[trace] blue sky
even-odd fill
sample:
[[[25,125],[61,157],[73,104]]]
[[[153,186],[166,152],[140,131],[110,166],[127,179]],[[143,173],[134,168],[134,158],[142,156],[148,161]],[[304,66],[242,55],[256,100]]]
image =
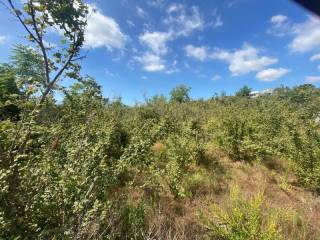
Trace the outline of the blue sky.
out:
[[[143,100],[144,96],[159,94],[167,95],[174,86],[181,84],[191,86],[191,97],[196,98],[208,98],[223,91],[230,95],[245,84],[256,90],[272,88],[282,85],[291,86],[306,83],[320,84],[320,20],[289,0],[272,1],[268,0],[197,0],[172,1],[166,0],[98,0],[89,2],[91,10],[96,9],[89,15],[84,52],[88,54],[83,63],[82,73],[93,76],[103,88],[104,94],[109,97],[121,96],[125,103],[132,104]],[[8,61],[12,44],[24,42],[23,29],[4,7],[0,6],[0,62]],[[57,38],[56,33],[51,32],[47,40],[53,43]]]

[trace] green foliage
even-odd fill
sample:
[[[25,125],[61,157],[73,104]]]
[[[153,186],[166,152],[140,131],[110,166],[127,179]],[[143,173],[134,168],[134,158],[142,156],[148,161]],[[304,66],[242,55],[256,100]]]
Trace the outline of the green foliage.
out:
[[[12,119],[17,119],[19,114],[19,108],[14,104],[15,98],[19,97],[20,93],[18,88],[16,84],[14,75],[11,71],[4,69],[0,66],[0,120],[4,120],[9,118]]]
[[[220,157],[210,157],[209,148],[213,151],[223,151],[236,161],[259,161],[263,163],[279,157],[286,159],[303,186],[318,191],[319,181],[319,123],[316,116],[319,111],[317,89],[307,90],[287,90],[278,94],[255,99],[226,97],[208,101],[194,101],[186,103],[166,102],[159,100],[133,107],[127,107],[118,100],[110,102],[102,97],[101,89],[92,78],[88,77],[65,90],[66,95],[61,104],[48,101],[41,109],[41,114],[32,119],[29,114],[35,103],[32,99],[18,102],[24,118],[16,122],[9,119],[0,122],[0,141],[1,165],[0,220],[1,238],[21,237],[52,239],[52,238],[79,239],[143,239],[147,238],[149,207],[154,208],[165,197],[171,196],[176,201],[186,201],[191,198],[196,199],[203,194],[213,192],[218,180],[218,166],[214,164]],[[271,239],[280,237],[278,222],[265,209],[260,195],[248,201],[240,197],[235,197],[227,213],[215,208],[216,218],[208,224],[213,234],[223,239]],[[12,145],[18,130],[22,128],[22,138]],[[305,95],[302,102],[293,101],[290,96]],[[292,236],[300,236],[302,230],[297,229]],[[216,224],[217,219],[224,222],[224,228]],[[140,196],[133,201],[132,199],[135,194]],[[9,158],[11,151],[13,158]]]
[[[240,89],[237,91],[235,95],[239,97],[248,97],[250,94],[252,89],[245,85],[246,86],[244,86]]]
[[[8,0],[8,7],[26,31],[26,37],[30,42],[33,47],[25,47],[21,45],[17,45],[13,51],[13,64],[17,77],[20,81],[20,86],[25,91],[27,96],[34,94],[41,95],[37,100],[38,104],[34,107],[37,108],[47,100],[48,96],[52,91],[60,88],[58,83],[62,76],[79,80],[81,80],[80,71],[81,67],[77,62],[81,57],[79,59],[80,50],[84,42],[84,33],[87,22],[88,6],[81,0],[67,0],[55,1],[33,0],[23,1],[21,10],[16,6],[14,1]],[[45,39],[49,28],[58,28],[62,36],[60,44],[56,44],[48,45]]]
[[[145,239],[149,237],[148,227],[149,213],[162,204],[169,208],[164,201],[188,202],[195,199],[204,192],[213,192],[218,179],[220,153],[225,153],[234,160],[267,162],[276,158],[285,159],[296,175],[301,186],[320,192],[320,90],[311,85],[277,89],[274,94],[253,99],[247,98],[252,90],[245,86],[233,98],[222,94],[208,101],[203,100],[191,101],[189,94],[190,88],[183,85],[178,86],[170,92],[170,102],[162,95],[147,99],[146,103],[130,107],[124,105],[119,98],[111,101],[103,97],[101,88],[93,78],[80,76],[80,65],[76,64],[83,42],[88,6],[79,0],[68,0],[54,1],[35,0],[23,2],[24,8],[20,10],[10,5],[21,24],[29,30],[27,34],[34,47],[16,46],[13,51],[12,63],[0,65],[0,239]],[[231,197],[231,206],[227,212],[215,209],[216,221],[207,221],[207,226],[218,239],[282,239],[276,218],[263,209],[264,204],[261,194],[247,200],[235,193]],[[43,38],[50,27],[57,27],[64,33],[60,47],[44,46]],[[67,88],[60,86],[60,80],[73,78],[79,81]],[[56,103],[53,97],[54,90],[62,90],[64,97],[60,103]],[[300,236],[300,228],[293,234]]]
[[[226,210],[222,210],[217,206],[213,206],[212,213],[214,215],[213,219],[204,217],[204,223],[210,232],[210,234],[214,239],[233,240],[250,240],[259,239],[263,240],[284,239],[279,228],[279,224],[275,214],[270,213],[265,213],[263,210],[264,199],[262,194],[258,194],[252,197],[248,200],[243,197],[237,188],[232,188],[230,195],[230,207]]]
[[[26,96],[29,96],[28,91],[35,90],[44,90],[39,87],[45,87],[45,74],[43,66],[44,66],[43,58],[39,52],[30,47],[27,47],[23,45],[15,45],[12,51],[12,68],[16,76],[19,87],[23,91]]]
[[[19,94],[19,91],[17,86],[15,82],[14,74],[8,70],[3,69],[3,71],[0,67],[0,102],[3,103],[7,100],[9,99],[10,95],[15,94]]]
[[[319,193],[320,191],[320,139],[319,124],[314,122],[314,118],[313,120],[306,122],[308,127],[297,130],[299,129],[289,128],[290,136],[287,149],[286,150],[286,156],[294,162],[294,167],[297,175],[300,181],[303,185],[316,191]]]
[[[269,155],[276,154],[281,150],[280,144],[282,139],[277,137],[282,134],[284,124],[286,119],[285,113],[281,109],[281,105],[266,105],[258,100],[254,100],[254,101],[245,99],[241,101],[233,103],[217,113],[217,117],[213,119],[209,124],[209,128],[215,131],[213,137],[222,148],[235,160],[245,160],[250,161],[263,158]],[[273,141],[268,140],[273,139]]]
[[[237,160],[253,161],[258,160],[263,162],[273,157],[281,157],[290,160],[290,163],[294,168],[301,184],[314,190],[319,191],[319,151],[320,147],[319,142],[319,122],[317,122],[317,117],[320,110],[318,105],[319,99],[315,94],[316,90],[312,88],[308,87],[306,91],[298,90],[302,92],[296,94],[297,88],[287,92],[288,97],[282,100],[283,94],[270,97],[265,97],[257,99],[245,99],[233,101],[222,109],[218,109],[215,116],[207,125],[208,131],[212,133],[212,138],[216,144],[228,154],[232,159]],[[292,96],[296,96],[295,99],[301,99],[297,96],[304,96],[301,101],[297,101],[292,102]],[[298,108],[296,104],[301,105]]]
[[[124,208],[121,214],[122,223],[122,227],[121,239],[128,239],[141,240],[146,239],[146,211],[145,206],[141,203],[139,203],[138,206],[129,205]]]
[[[176,102],[181,103],[190,101],[189,90],[190,92],[191,88],[184,85],[180,85],[171,90],[170,95],[170,101],[172,102]]]

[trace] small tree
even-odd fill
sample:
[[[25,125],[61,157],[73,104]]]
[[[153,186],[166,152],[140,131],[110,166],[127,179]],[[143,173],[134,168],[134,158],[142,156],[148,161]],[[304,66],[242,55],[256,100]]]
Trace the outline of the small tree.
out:
[[[44,104],[52,92],[60,88],[59,81],[64,77],[80,80],[80,66],[76,61],[82,58],[80,50],[84,42],[84,33],[87,22],[88,6],[81,0],[6,0],[7,7],[18,20],[27,33],[26,37],[30,42],[32,49],[18,47],[13,64],[17,66],[14,72],[15,76],[20,78],[22,86],[27,86],[24,90],[32,94],[32,101],[26,98],[16,98],[17,105],[21,111],[20,119],[16,124],[9,121],[1,122],[0,141],[0,173],[1,177],[0,218],[0,231],[6,230],[8,234],[3,238],[8,238],[14,233],[20,237],[24,235],[29,227],[22,221],[29,218],[25,210],[26,198],[32,199],[38,191],[26,194],[25,188],[31,191],[26,182],[30,179],[26,173],[26,169],[31,170],[33,165],[41,163],[42,159],[33,158],[32,152],[33,144],[41,140],[35,137],[43,128],[37,124]],[[47,33],[54,27],[61,37],[60,44],[56,46],[48,44]],[[8,78],[3,80],[10,83],[14,89],[14,82]],[[23,8],[16,7],[21,5],[22,1]],[[3,225],[3,219],[7,220]]]
[[[60,87],[58,83],[63,76],[79,80],[81,79],[79,72],[81,66],[75,62],[81,58],[79,55],[84,42],[84,33],[87,22],[88,6],[81,0],[61,0],[57,1],[37,0],[27,0],[22,2],[23,8],[18,9],[14,0],[7,0],[7,7],[11,12],[15,16],[26,31],[26,37],[30,42],[34,46],[35,50],[19,46],[15,48],[14,52],[15,58],[13,58],[17,73],[16,74],[22,82],[21,86],[31,83],[32,87],[27,88],[37,95],[34,106],[32,111],[26,111],[17,129],[16,138],[14,138],[7,155],[10,163],[14,158],[14,152],[18,153],[22,153],[26,142],[27,142],[32,128],[31,125],[40,113],[40,108],[47,98],[49,94]],[[48,46],[46,35],[48,31],[55,27],[62,37],[59,47]],[[20,149],[15,152],[14,149]]]
[[[39,63],[42,67],[42,71],[34,76],[41,76],[41,86],[43,90],[37,105],[41,105],[45,100],[50,92],[60,87],[57,84],[63,74],[69,78],[80,79],[79,73],[80,66],[75,62],[81,58],[79,54],[84,42],[84,33],[87,22],[88,6],[81,0],[61,0],[57,1],[37,0],[31,0],[23,1],[23,8],[19,9],[15,4],[13,0],[7,0],[8,4],[8,8],[21,24],[26,31],[28,40],[39,50],[41,58]],[[58,47],[53,44],[48,44],[46,37],[48,30],[56,27],[56,31],[60,33],[61,37],[61,42]],[[25,55],[30,55],[26,48]]]
[[[180,85],[171,90],[170,95],[170,101],[173,102],[177,102],[181,103],[190,101],[189,93],[191,89],[191,88],[184,85]]]
[[[252,90],[251,88],[246,85],[244,86],[237,91],[235,95],[239,97],[248,97],[250,94]]]

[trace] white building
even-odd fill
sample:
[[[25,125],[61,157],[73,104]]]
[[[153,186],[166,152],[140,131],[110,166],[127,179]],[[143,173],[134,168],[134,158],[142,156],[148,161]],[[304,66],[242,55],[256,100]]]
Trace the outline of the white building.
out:
[[[273,89],[264,89],[266,90],[258,91],[252,91],[249,96],[252,98],[255,98],[261,96],[267,95],[271,95],[274,91]]]

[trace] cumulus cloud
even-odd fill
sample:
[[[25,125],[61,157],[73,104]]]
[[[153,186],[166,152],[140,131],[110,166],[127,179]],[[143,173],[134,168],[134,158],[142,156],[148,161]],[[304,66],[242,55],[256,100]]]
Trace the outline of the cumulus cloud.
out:
[[[291,23],[288,17],[284,15],[274,15],[270,20],[271,27],[267,31],[267,33],[276,36],[280,37],[289,35],[293,37],[293,38],[289,45],[289,48],[291,52],[299,53],[303,53],[314,50],[320,49],[320,21],[318,17],[312,16],[308,16],[307,20],[301,23],[294,23],[296,24]]]
[[[229,69],[233,76],[236,76],[258,71],[270,65],[277,63],[279,59],[260,55],[260,50],[248,44],[244,44],[242,48],[234,51],[216,49],[213,53],[210,54],[210,58],[225,61],[229,64]]]
[[[320,82],[320,76],[306,76],[305,79],[306,82],[309,83],[316,83]]]
[[[231,50],[220,49],[216,48],[212,50],[207,47],[203,46],[196,47],[192,45],[187,45],[185,48],[186,54],[187,56],[201,61],[210,60],[219,60],[227,62],[229,65],[229,69],[233,76],[236,76],[250,73],[251,72],[256,72],[270,65],[277,63],[279,59],[265,56],[261,56],[261,50],[252,46],[248,44],[244,44],[241,49]]]
[[[89,5],[90,14],[88,16],[88,22],[87,27],[85,33],[85,47],[90,48],[105,47],[110,50],[114,48],[122,49],[125,45],[127,40],[127,35],[123,34],[117,22],[112,18],[104,15],[101,10],[96,7],[92,5]]]
[[[272,23],[278,26],[283,24],[284,22],[288,20],[288,17],[284,15],[283,15],[279,14],[281,15],[276,15],[271,18],[270,21]]]
[[[161,71],[170,74],[178,71],[176,66],[177,62],[173,62],[170,67],[167,67],[165,57],[169,51],[168,42],[175,40],[181,37],[186,37],[193,33],[194,31],[203,29],[205,24],[202,16],[199,11],[197,7],[193,7],[189,8],[182,4],[178,4],[174,3],[166,8],[166,15],[163,21],[167,27],[167,31],[146,31],[139,36],[140,43],[146,47],[146,51],[142,54],[134,59],[143,65],[144,70],[153,72],[157,71]],[[151,60],[152,64],[147,64],[146,59]]]
[[[292,27],[287,16],[279,14],[272,17],[271,18],[269,21],[271,23],[271,27],[267,30],[267,33],[278,37],[282,37],[290,33],[291,33],[291,29]]]
[[[261,71],[256,74],[256,78],[261,81],[270,82],[282,77],[283,76],[289,73],[290,71],[289,69],[281,68],[270,68]]]
[[[166,45],[167,41],[170,40],[171,36],[171,34],[166,32],[145,32],[144,34],[140,35],[139,39],[141,43],[146,44],[155,54],[160,55],[166,54],[168,51],[168,49]]]
[[[167,41],[169,41],[172,37],[170,33],[164,32],[146,32],[139,36],[139,38],[140,42],[145,45],[149,49],[141,56],[139,56],[135,58],[140,64],[142,64],[144,70],[150,72],[159,72],[163,71],[164,72],[168,71],[165,62],[166,62],[163,56],[168,53]]]
[[[165,62],[161,57],[155,54],[153,54],[149,52],[148,52],[143,55],[144,56],[139,57],[135,57],[136,60],[143,65],[143,69],[148,72],[156,72],[163,71],[166,69]]]
[[[296,52],[303,53],[312,50],[319,49],[320,47],[320,21],[318,18],[310,16],[307,21],[304,22],[299,24],[295,24],[292,28],[292,32],[294,36],[294,38],[290,44],[289,43],[289,47],[292,52]]]
[[[189,57],[202,61],[206,60],[208,57],[208,50],[207,48],[202,46],[200,47],[196,47],[192,45],[188,45],[186,46],[185,47],[186,55]]]

